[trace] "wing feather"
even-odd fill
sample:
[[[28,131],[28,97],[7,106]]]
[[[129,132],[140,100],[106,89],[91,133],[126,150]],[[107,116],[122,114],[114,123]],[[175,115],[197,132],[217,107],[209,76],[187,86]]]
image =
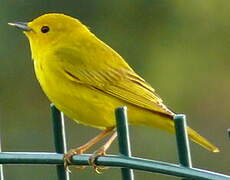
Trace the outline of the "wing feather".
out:
[[[113,96],[127,102],[140,107],[153,111],[155,111],[167,114],[172,115],[172,112],[162,103],[162,99],[157,95],[155,94],[155,90],[141,78],[137,74],[124,75],[125,72],[118,72],[110,71],[102,72],[104,71],[96,72],[91,70],[90,72],[81,70],[81,73],[76,71],[75,75],[71,74],[73,73],[66,70],[65,71],[72,75],[70,77],[76,76],[76,82],[80,83],[83,85],[90,86]]]
[[[102,49],[98,48],[99,52],[90,52],[91,49],[88,49],[88,58],[80,54],[81,50],[76,53],[76,51],[72,49],[67,49],[61,50],[61,54],[57,52],[58,57],[62,56],[63,65],[64,73],[71,77],[70,79],[84,86],[89,86],[97,89],[136,106],[150,110],[156,112],[162,113],[168,115],[174,115],[174,113],[167,108],[162,102],[162,99],[156,94],[154,89],[143,79],[132,70],[129,66],[116,52],[111,49],[104,50],[109,46],[103,46]],[[90,54],[96,54],[104,53],[100,57],[99,55],[100,59],[95,60],[95,56],[90,56]],[[109,61],[106,57],[110,57]],[[75,80],[72,78],[75,77]]]

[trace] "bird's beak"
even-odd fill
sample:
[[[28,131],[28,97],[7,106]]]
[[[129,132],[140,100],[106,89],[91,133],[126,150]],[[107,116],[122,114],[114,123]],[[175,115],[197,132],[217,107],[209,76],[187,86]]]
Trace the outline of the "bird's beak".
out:
[[[8,23],[8,25],[14,26],[24,31],[29,31],[33,30],[29,27],[27,22],[16,22],[14,23]]]

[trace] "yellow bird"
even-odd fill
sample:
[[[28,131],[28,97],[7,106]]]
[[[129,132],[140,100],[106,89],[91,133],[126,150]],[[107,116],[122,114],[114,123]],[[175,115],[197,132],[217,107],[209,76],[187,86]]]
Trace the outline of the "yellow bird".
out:
[[[84,25],[77,19],[63,14],[53,13],[49,13],[41,16],[28,23],[21,22],[8,24],[18,27],[23,30],[25,34],[29,39],[36,76],[43,90],[51,102],[61,111],[76,122],[104,130],[84,145],[70,151],[65,156],[65,160],[69,163],[73,155],[83,153],[93,145],[106,136],[113,132],[113,134],[110,138],[98,151],[98,155],[103,155],[117,135],[115,131],[115,124],[114,109],[121,106],[128,106],[129,123],[132,125],[142,125],[161,129],[174,134],[174,125],[173,118],[175,114],[163,104],[162,99],[156,94],[154,89],[130,67],[120,55],[110,47],[99,39]],[[187,127],[188,134],[190,139],[207,149],[213,152],[219,152],[218,148],[192,129]]]

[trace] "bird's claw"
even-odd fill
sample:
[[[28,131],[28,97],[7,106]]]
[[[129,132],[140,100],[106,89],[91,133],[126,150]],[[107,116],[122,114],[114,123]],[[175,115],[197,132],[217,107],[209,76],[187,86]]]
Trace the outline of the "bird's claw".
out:
[[[89,164],[93,166],[94,171],[98,174],[102,174],[103,171],[109,168],[104,167],[100,167],[96,164],[96,160],[101,156],[105,156],[106,154],[104,149],[102,148],[100,149],[99,150],[94,152],[90,157],[88,160]]]
[[[64,161],[64,168],[67,172],[71,173],[70,168],[69,170],[69,166],[72,162],[71,163],[72,158],[74,155],[78,155],[83,153],[82,150],[83,149],[78,148],[77,149],[73,149],[69,150],[65,155],[64,153],[64,159],[63,157]],[[82,169],[83,169],[86,167],[84,166],[78,166]]]

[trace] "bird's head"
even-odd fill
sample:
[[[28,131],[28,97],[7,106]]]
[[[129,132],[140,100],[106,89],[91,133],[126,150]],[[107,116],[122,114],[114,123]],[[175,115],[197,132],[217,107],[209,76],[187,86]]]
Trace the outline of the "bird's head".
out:
[[[8,24],[16,27],[22,30],[28,38],[31,46],[32,54],[35,54],[43,52],[47,49],[67,43],[71,43],[71,41],[75,41],[76,42],[81,38],[87,36],[87,34],[90,34],[88,28],[85,26],[78,20],[69,16],[62,14],[54,13],[50,13],[41,16],[37,18],[30,22],[24,22],[8,23]]]

